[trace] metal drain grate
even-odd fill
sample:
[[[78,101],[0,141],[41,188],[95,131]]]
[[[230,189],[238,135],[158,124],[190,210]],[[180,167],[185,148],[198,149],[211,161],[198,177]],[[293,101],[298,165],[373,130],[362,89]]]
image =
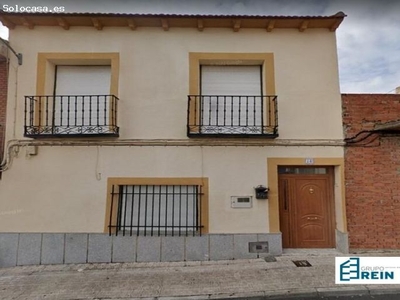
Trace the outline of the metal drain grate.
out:
[[[295,261],[291,261],[298,267],[311,267],[312,265],[306,260],[297,260]]]

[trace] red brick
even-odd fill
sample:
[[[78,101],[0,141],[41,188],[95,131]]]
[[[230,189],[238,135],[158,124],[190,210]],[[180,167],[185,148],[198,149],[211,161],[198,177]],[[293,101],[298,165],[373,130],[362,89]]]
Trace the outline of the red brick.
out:
[[[375,147],[346,147],[345,152],[346,205],[350,248],[369,248],[380,249],[400,248],[400,164],[400,132],[398,136],[382,136],[372,144]],[[344,133],[346,138],[352,137],[362,130],[372,130],[375,125],[400,120],[400,95],[390,94],[343,94],[342,97]]]

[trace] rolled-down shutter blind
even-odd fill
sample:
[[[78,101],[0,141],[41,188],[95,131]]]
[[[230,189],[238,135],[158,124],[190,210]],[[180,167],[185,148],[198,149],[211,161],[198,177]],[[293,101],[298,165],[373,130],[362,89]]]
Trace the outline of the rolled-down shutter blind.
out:
[[[108,95],[110,92],[110,79],[111,70],[110,66],[57,66],[56,83],[56,95]]]
[[[202,66],[201,71],[202,118],[203,125],[218,126],[238,126],[261,125],[262,88],[261,87],[261,66]]]
[[[108,123],[108,114],[107,112],[110,98],[105,96],[110,94],[111,66],[57,66],[55,92],[56,96],[54,106],[54,122],[56,126],[104,125]],[[86,95],[97,95],[100,97],[83,97]],[[66,97],[68,96],[78,96],[76,97]]]
[[[201,69],[202,73],[202,77],[201,81],[202,85],[201,90],[202,95],[236,95],[261,96],[261,87],[260,66],[202,66]]]

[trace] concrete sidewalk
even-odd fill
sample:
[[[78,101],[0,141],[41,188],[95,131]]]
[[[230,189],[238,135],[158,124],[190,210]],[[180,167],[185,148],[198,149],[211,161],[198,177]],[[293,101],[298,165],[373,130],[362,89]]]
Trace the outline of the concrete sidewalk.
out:
[[[400,285],[335,285],[334,278],[334,256],[345,256],[332,250],[312,251],[300,251],[289,251],[283,255],[276,258],[276,262],[267,262],[263,259],[197,262],[96,264],[54,265],[28,266],[0,269],[0,299],[163,299],[266,299],[281,296],[320,296],[400,293]],[[309,267],[296,267],[292,260],[307,260],[313,266]],[[400,256],[400,253],[369,253],[368,256]]]

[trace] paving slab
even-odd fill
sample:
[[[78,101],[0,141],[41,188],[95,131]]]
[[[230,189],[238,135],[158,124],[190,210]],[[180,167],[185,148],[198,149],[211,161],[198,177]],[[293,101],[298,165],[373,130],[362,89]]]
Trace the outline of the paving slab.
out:
[[[107,263],[111,262],[112,257],[112,236],[101,234],[89,234],[88,247],[88,263]]]
[[[265,293],[263,292],[250,292],[252,293],[247,293],[223,294],[219,294],[211,295],[210,294],[209,299],[233,299],[237,300],[242,299],[249,299],[254,300],[261,299],[265,299]]]
[[[18,243],[19,235],[15,233],[1,233],[0,236],[0,268],[7,267],[13,267],[17,265],[17,259]]]
[[[342,286],[338,285],[337,287],[323,288],[317,288],[318,295],[325,297],[340,296],[363,295],[368,295],[369,291],[366,287],[362,285],[352,286]]]
[[[64,259],[65,263],[75,264],[79,263],[83,263],[87,262],[88,242],[88,235],[81,233],[75,233],[73,234],[66,234],[65,239],[65,255]]]
[[[287,299],[304,297],[305,298],[310,297],[314,297],[318,296],[317,290],[314,288],[301,288],[297,289],[284,289],[272,290],[268,290],[264,292],[265,296],[269,299],[271,298],[271,299],[284,296]]]
[[[42,264],[62,264],[64,261],[64,248],[65,234],[42,234],[42,239],[41,263]]]
[[[24,233],[19,235],[18,255],[17,258],[17,265],[31,265],[40,264],[41,254],[41,246],[42,238],[41,234],[33,233]]]
[[[370,295],[374,295],[391,294],[400,294],[400,286],[398,285],[373,285],[369,286],[365,286],[368,290]]]
[[[126,236],[122,236],[118,235],[120,236],[113,236],[112,241],[113,241],[112,262],[134,262],[136,259],[136,237]]]

